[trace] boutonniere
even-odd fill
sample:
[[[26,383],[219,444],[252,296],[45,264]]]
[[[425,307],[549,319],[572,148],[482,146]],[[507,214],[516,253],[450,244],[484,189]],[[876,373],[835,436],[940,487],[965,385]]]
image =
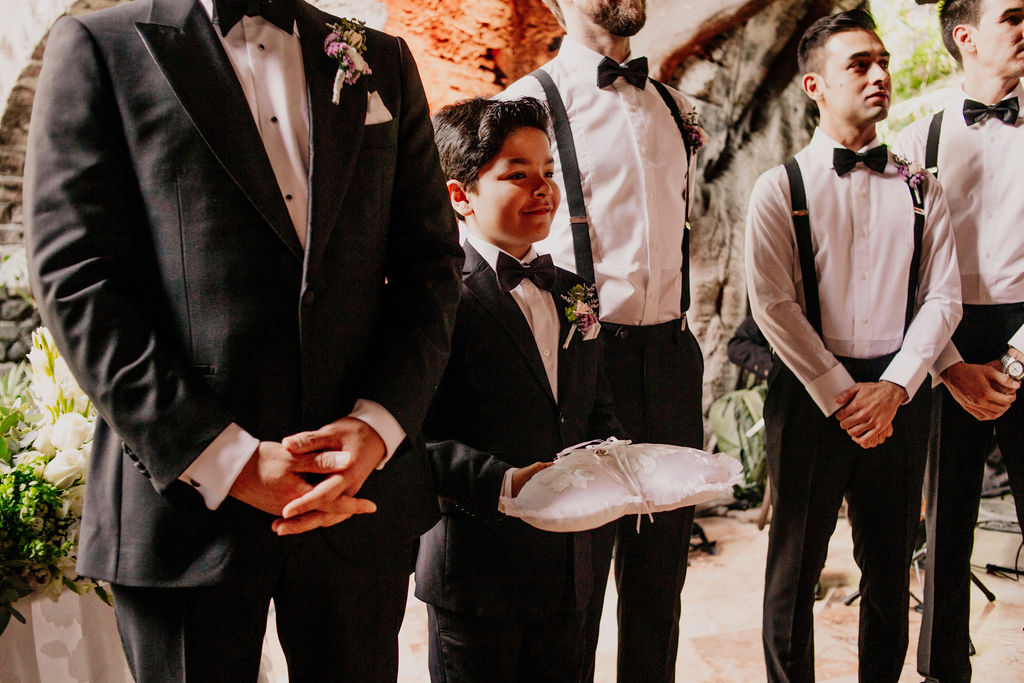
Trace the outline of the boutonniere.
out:
[[[925,178],[927,171],[922,167],[898,155],[893,154],[893,162],[897,167],[899,174],[910,187],[919,202],[921,201],[922,184]]]
[[[362,56],[366,49],[364,22],[350,19],[341,19],[340,23],[326,25],[332,30],[323,43],[327,56],[338,60],[339,64],[333,87],[332,101],[336,106],[340,101],[340,94],[344,84],[354,85],[361,76],[371,74],[372,70]]]
[[[683,125],[686,137],[686,142],[691,154],[695,154],[709,141],[705,131],[700,125],[700,121],[699,116],[696,110],[692,110],[683,117]]]
[[[563,344],[562,349],[567,349],[574,335],[578,331],[582,336],[583,340],[591,340],[596,338],[600,330],[600,324],[597,317],[598,303],[598,298],[595,285],[591,284],[586,286],[577,283],[567,294],[563,294],[561,298],[569,305],[563,309],[566,317],[572,326]]]

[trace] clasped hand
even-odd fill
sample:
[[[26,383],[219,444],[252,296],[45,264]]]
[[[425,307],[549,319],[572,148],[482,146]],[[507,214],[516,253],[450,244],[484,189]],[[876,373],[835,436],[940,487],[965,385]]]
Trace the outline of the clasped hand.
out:
[[[883,380],[876,382],[858,383],[835,397],[836,402],[843,406],[835,413],[841,427],[846,431],[853,441],[865,449],[874,447],[884,442],[893,432],[892,421],[900,405],[907,400],[908,396],[904,388],[892,382]]]
[[[273,531],[280,535],[295,534],[340,523],[353,515],[376,512],[376,506],[372,501],[355,497],[365,481],[385,456],[386,450],[383,440],[369,425],[355,418],[344,417],[314,431],[302,432],[285,438],[281,443],[262,441],[230,489],[230,495],[265,512],[280,516],[272,524]],[[320,481],[310,482],[310,475],[324,476]]]
[[[977,364],[962,362],[955,363],[942,372],[941,377],[953,398],[969,413],[977,419],[982,421],[995,419],[1001,416],[1014,402],[1020,383],[1004,373],[1002,364],[998,359],[986,364]]]

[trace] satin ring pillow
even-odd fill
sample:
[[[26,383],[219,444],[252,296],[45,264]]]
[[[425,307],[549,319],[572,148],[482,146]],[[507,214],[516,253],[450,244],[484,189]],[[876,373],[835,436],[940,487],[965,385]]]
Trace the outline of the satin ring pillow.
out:
[[[611,439],[601,442],[580,444],[560,453],[552,466],[537,473],[514,498],[503,498],[505,513],[542,530],[557,532],[573,532],[594,529],[626,515],[644,515],[698,504],[731,493],[733,485],[742,481],[742,467],[740,462],[724,454],[712,454],[693,448],[659,444],[633,444],[628,441]]]

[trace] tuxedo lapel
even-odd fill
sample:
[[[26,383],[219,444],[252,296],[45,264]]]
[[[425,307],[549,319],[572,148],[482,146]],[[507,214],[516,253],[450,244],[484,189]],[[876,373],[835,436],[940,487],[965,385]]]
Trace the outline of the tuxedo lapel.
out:
[[[310,119],[310,170],[309,181],[310,193],[308,242],[310,258],[309,269],[315,272],[320,266],[324,250],[334,228],[338,212],[355,168],[354,160],[362,142],[367,106],[367,85],[371,76],[363,76],[354,84],[342,86],[339,105],[332,103],[333,86],[339,63],[325,54],[324,41],[330,31],[327,27],[330,16],[305,3],[301,3],[297,20],[308,92]]]
[[[232,66],[203,7],[193,0],[154,0],[149,23],[136,23],[136,28],[180,103],[219,162],[268,223],[301,262],[302,250],[250,109]]]
[[[511,294],[500,289],[494,272],[479,253],[468,242],[463,245],[466,256],[464,268],[464,284],[497,321],[513,341],[533,375],[535,380],[541,384],[550,400],[554,403],[555,399],[533,334],[521,310]]]

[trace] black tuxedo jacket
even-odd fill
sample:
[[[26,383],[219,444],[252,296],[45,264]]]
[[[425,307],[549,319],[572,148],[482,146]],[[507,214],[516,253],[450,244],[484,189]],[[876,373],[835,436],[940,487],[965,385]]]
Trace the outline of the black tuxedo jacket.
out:
[[[613,412],[611,392],[601,369],[601,342],[575,335],[568,349],[558,348],[558,402],[553,396],[533,334],[512,295],[499,289],[494,271],[468,242],[462,290],[450,360],[426,423],[428,449],[443,513],[437,525],[421,539],[416,578],[416,595],[425,602],[455,611],[482,616],[540,619],[571,603],[581,610],[592,593],[590,533],[561,534],[542,531],[497,512],[501,482],[507,469],[550,460],[562,449],[589,439],[623,435]],[[552,295],[561,320],[560,343],[569,334],[570,324],[562,313],[566,304],[560,296],[585,280],[559,268],[556,290]]]
[[[387,407],[410,435],[417,435],[446,359],[457,299],[459,252],[422,89],[413,60],[402,40],[368,29],[366,58],[374,73],[342,89],[340,106],[330,103],[337,62],[323,54],[327,23],[336,19],[300,1],[298,23],[310,111],[310,202],[307,247],[302,251],[241,87],[205,12],[195,0],[139,0],[80,17],[61,19],[50,33],[33,112],[26,166],[27,241],[36,298],[61,351],[100,414],[90,467],[79,555],[80,573],[126,585],[196,586],[245,575],[264,552],[283,542],[270,533],[271,517],[230,498],[214,512],[178,476],[227,425],[234,421],[261,440],[273,440],[344,417],[360,397]],[[416,538],[438,515],[424,453],[407,442],[394,459],[368,479],[360,494],[377,502],[380,511],[316,532],[336,548],[339,562],[375,561],[374,548]],[[376,89],[395,120],[365,127],[368,89]]]

